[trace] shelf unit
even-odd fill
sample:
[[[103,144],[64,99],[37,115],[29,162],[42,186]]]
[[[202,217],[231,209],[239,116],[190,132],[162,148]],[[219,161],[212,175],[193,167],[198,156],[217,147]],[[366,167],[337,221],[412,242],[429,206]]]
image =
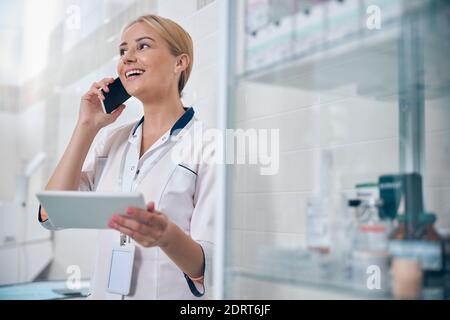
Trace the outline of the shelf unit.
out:
[[[228,20],[231,27],[228,47],[230,59],[228,81],[228,95],[230,103],[227,128],[238,128],[244,123],[252,124],[262,118],[272,119],[270,112],[246,119],[235,117],[249,104],[247,94],[240,98],[241,90],[250,84],[280,91],[318,92],[322,95],[337,94],[343,100],[355,97],[376,103],[391,105],[398,118],[397,135],[393,138],[397,146],[397,162],[391,166],[400,172],[418,172],[422,174],[425,184],[429,183],[425,163],[427,156],[425,146],[427,131],[425,124],[425,106],[427,100],[443,99],[448,102],[450,95],[450,2],[435,0],[425,1],[366,1],[362,0],[332,1],[294,1],[249,0],[230,2]],[[265,240],[265,234],[269,238],[276,232],[254,226],[259,224],[250,221],[256,215],[238,209],[242,203],[249,203],[258,198],[258,192],[269,197],[278,197],[286,190],[279,187],[284,182],[268,178],[264,180],[272,189],[255,192],[255,188],[246,190],[235,178],[245,176],[249,182],[251,176],[249,167],[240,168],[230,167],[227,171],[225,241],[225,298],[241,298],[239,291],[235,289],[238,282],[247,279],[257,282],[270,282],[274,284],[289,284],[295,287],[319,289],[324,292],[345,292],[347,297],[362,298],[391,298],[387,291],[376,293],[349,285],[344,281],[329,281],[317,278],[303,278],[267,270],[261,272],[260,263],[256,256],[257,249],[268,243],[273,246],[278,240]],[[374,11],[369,10],[369,5],[375,5],[380,11],[382,19],[381,28],[370,30],[367,24]],[[286,242],[304,249],[304,234],[284,232],[296,240]],[[317,184],[308,189],[301,189],[297,194],[309,196],[317,192]],[[266,213],[275,223],[280,209],[269,208]],[[320,150],[330,148],[319,139],[319,143],[310,148]],[[265,287],[255,285],[255,291],[260,293]],[[320,101],[310,108],[321,110]],[[439,157],[447,157],[450,152],[444,151]],[[445,144],[450,140],[450,135],[444,136]],[[253,204],[247,204],[246,208],[258,207]],[[248,239],[253,239],[251,246],[246,243]],[[447,168],[443,176],[450,176]],[[284,111],[273,114],[289,114]],[[316,117],[321,121],[320,111]]]

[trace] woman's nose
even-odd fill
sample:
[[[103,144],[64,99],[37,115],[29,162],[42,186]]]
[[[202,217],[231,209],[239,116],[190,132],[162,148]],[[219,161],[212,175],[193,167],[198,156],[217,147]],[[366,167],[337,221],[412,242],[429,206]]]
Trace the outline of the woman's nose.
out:
[[[133,53],[130,49],[129,51],[125,51],[127,52],[123,54],[122,59],[123,63],[126,63],[135,62],[136,60],[134,56],[134,51]]]

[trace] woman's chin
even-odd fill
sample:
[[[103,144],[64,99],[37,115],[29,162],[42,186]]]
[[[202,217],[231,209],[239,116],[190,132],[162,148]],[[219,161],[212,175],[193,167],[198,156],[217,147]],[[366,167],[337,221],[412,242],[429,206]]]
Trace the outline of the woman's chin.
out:
[[[129,95],[130,95],[137,98],[140,94],[142,90],[141,90],[140,86],[130,85],[126,85],[125,88]]]
[[[145,93],[141,92],[144,90],[136,90],[138,89],[129,90],[127,89],[128,94],[133,97],[141,101],[145,98]]]

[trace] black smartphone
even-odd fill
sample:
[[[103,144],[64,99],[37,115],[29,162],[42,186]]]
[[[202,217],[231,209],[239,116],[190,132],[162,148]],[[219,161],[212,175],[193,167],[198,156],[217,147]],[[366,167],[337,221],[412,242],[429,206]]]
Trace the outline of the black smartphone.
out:
[[[127,92],[124,87],[119,77],[114,80],[114,82],[108,85],[109,92],[102,91],[105,98],[102,102],[102,105],[104,112],[109,114],[131,97]]]

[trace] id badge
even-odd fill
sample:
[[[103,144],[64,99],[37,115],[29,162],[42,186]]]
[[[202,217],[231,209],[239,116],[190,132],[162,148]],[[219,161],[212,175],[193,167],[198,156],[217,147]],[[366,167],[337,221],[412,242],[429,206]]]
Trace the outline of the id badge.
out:
[[[107,288],[108,292],[118,294],[124,295],[128,295],[130,291],[134,259],[135,249],[135,245],[131,243],[127,243],[121,246],[117,246],[112,249],[109,271],[107,284]]]

